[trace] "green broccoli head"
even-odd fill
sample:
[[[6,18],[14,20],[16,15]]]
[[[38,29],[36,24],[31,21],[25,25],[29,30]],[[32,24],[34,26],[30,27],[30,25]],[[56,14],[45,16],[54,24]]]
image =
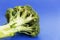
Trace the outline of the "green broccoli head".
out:
[[[6,18],[8,23],[2,26],[0,26],[0,38],[8,37],[9,36],[14,36],[16,32],[23,33],[34,37],[38,35],[40,29],[39,26],[39,18],[36,12],[29,6],[17,6],[14,8],[9,8],[6,13]]]
[[[15,28],[18,27],[18,28],[21,27],[23,27],[19,29],[21,30],[18,29],[19,33],[24,33],[31,36],[36,36],[39,32],[40,28],[39,30],[39,18],[36,12],[29,6],[16,6],[15,8],[11,8],[7,10],[6,15],[7,21],[8,23],[12,21],[15,22]],[[11,28],[14,28],[14,26],[11,26]]]

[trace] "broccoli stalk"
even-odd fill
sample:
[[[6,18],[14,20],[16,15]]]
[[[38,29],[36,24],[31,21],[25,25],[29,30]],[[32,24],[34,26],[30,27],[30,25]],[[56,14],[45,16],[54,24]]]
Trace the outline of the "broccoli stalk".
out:
[[[16,6],[15,8],[11,8],[7,10],[6,15],[7,21],[8,23],[7,24],[0,27],[0,38],[11,36],[12,36],[17,32],[26,34],[32,36],[36,36],[39,32],[39,18],[36,12],[34,11],[33,10],[30,6]]]
[[[19,32],[23,30],[27,31],[31,31],[32,29],[29,27],[25,28],[27,27],[20,26],[15,28],[11,28],[11,25],[7,24],[8,25],[0,26],[0,38],[3,38],[9,36],[15,36],[13,35],[17,32]],[[14,25],[13,24],[13,26],[14,26]]]

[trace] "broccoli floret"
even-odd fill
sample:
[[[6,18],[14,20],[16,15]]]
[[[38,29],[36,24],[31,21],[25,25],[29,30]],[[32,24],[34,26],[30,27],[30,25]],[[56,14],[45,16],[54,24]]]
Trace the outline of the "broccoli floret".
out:
[[[8,23],[7,24],[0,27],[0,38],[11,36],[12,36],[17,32],[26,34],[31,36],[35,36],[34,37],[38,35],[40,29],[39,26],[39,18],[36,12],[29,6],[17,6],[14,8],[9,8],[6,13],[6,18]]]

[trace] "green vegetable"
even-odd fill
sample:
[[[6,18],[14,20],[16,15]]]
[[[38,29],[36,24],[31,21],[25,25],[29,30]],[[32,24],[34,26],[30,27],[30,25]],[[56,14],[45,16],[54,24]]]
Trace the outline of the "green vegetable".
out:
[[[40,29],[39,28],[39,18],[36,12],[29,6],[17,6],[14,8],[9,8],[6,13],[6,18],[8,23],[7,24],[0,27],[0,38],[2,38],[10,36],[15,36],[13,35],[17,32],[26,34],[31,36],[35,36],[34,37],[38,35],[36,34],[38,34]]]

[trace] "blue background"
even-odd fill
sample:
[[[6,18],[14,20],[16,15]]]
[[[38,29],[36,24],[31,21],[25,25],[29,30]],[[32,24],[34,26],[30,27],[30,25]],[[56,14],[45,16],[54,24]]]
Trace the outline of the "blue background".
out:
[[[8,8],[12,8],[16,6],[17,6],[21,5],[19,6],[24,5],[29,5],[33,7],[33,8],[38,14],[40,18],[40,32],[38,36],[33,38],[25,35],[18,34],[12,37],[4,38],[5,39],[0,39],[1,40],[60,40],[60,24],[59,26],[60,22],[60,0],[0,0],[0,25],[5,25],[3,24],[7,23],[5,16],[6,11]]]

